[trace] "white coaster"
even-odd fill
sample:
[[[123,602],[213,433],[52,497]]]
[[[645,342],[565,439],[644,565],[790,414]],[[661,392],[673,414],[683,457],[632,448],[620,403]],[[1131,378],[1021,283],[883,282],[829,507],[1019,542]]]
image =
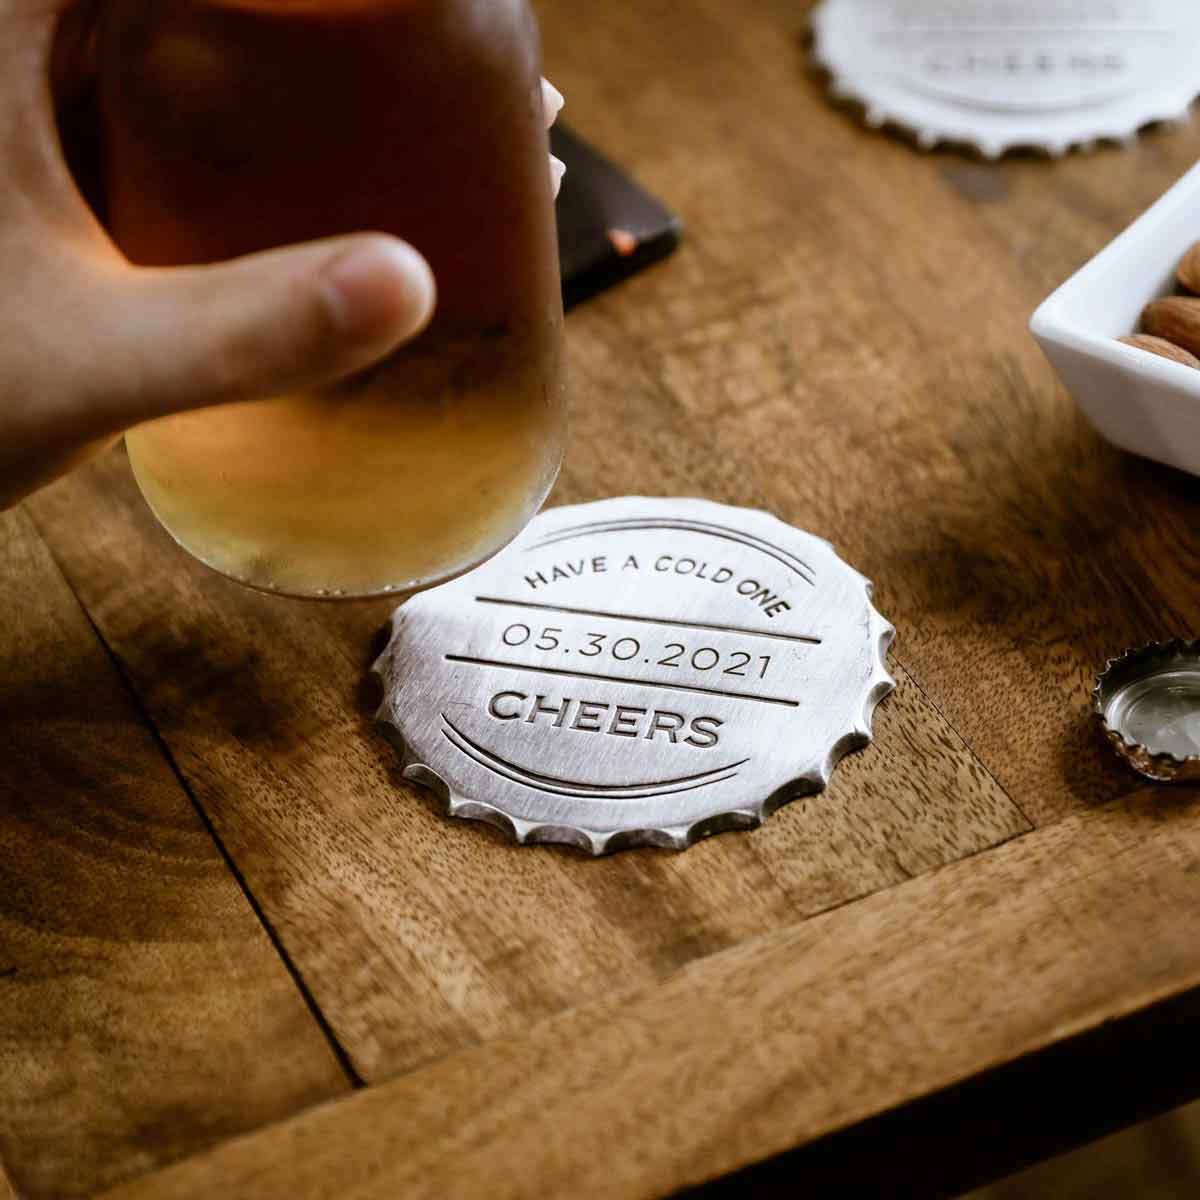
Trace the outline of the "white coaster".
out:
[[[834,94],[863,103],[869,124],[895,123],[912,131],[923,148],[945,141],[969,143],[991,158],[1015,147],[1036,147],[1055,154],[1102,139],[1128,139],[1149,121],[1183,119],[1200,89],[1200,5],[1191,0],[823,0],[813,15],[815,57],[832,73]]]
[[[731,828],[752,828],[790,798],[823,789],[841,756],[870,742],[873,710],[895,685],[884,664],[894,631],[872,606],[868,581],[837,557],[830,545],[767,514],[695,500],[624,498],[543,512],[507,550],[467,576],[413,598],[394,613],[392,640],[376,666],[387,691],[378,718],[396,729],[404,745],[406,776],[436,790],[454,816],[489,821],[524,842],[564,842],[597,854],[643,844],[683,849],[702,836]]]

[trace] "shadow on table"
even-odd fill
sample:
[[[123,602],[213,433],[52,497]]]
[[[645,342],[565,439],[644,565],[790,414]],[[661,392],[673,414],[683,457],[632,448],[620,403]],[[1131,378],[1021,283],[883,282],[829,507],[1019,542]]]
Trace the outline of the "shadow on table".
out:
[[[785,1195],[886,1197],[890,1200],[946,1200],[1200,1097],[1200,1046],[1194,1034],[1200,1014],[1199,989],[919,1101],[682,1195],[699,1200]],[[1061,1193],[1053,1191],[1000,1193],[1004,1200]],[[1134,1195],[1109,1189],[1095,1195]]]

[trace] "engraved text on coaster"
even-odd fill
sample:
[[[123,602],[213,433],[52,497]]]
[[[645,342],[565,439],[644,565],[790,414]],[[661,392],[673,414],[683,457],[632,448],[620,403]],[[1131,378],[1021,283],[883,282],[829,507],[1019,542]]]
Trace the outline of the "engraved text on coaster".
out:
[[[524,841],[567,842],[597,854],[644,843],[681,849],[708,833],[755,826],[786,800],[824,788],[839,757],[870,742],[873,708],[894,686],[884,662],[894,631],[872,606],[870,584],[824,541],[764,513],[695,500],[624,498],[543,512],[509,548],[477,570],[408,601],[395,612],[391,642],[376,667],[387,689],[380,716],[403,741],[407,776],[438,791],[453,815],[492,822]]]

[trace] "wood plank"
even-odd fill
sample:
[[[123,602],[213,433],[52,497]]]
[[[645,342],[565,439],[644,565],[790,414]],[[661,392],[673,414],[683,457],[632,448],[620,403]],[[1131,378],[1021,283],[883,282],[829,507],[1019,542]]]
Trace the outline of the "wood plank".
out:
[[[948,981],[956,936],[911,906],[897,909],[944,952],[921,977],[922,955],[900,936],[882,899],[817,918],[810,934],[792,923],[1008,839],[1027,826],[992,775],[1041,821],[1134,787],[1092,741],[1085,714],[1088,677],[1105,653],[1196,610],[1162,560],[1181,549],[1197,498],[1114,477],[1118,460],[1079,424],[1023,328],[1042,290],[992,217],[932,160],[860,129],[806,78],[796,37],[801,15],[786,0],[617,0],[602,6],[563,0],[544,9],[551,72],[569,93],[573,119],[684,212],[690,240],[678,257],[573,315],[570,329],[576,427],[560,501],[622,492],[693,493],[763,506],[829,537],[879,584],[880,607],[901,626],[902,690],[880,713],[878,746],[844,767],[828,796],[792,807],[755,835],[717,839],[680,858],[647,852],[593,864],[564,851],[518,851],[484,830],[446,825],[425,797],[397,783],[392,754],[368,725],[375,695],[362,682],[384,606],[315,610],[242,593],[186,562],[152,526],[116,459],[40,495],[33,509],[81,598],[122,661],[186,776],[364,1076],[376,1080],[451,1055],[413,1077],[433,1092],[398,1091],[430,1148],[389,1131],[398,1151],[443,1180],[453,1149],[478,1183],[512,1112],[537,1109],[529,1129],[548,1135],[547,1095],[593,1122],[620,1187],[656,1189],[678,1160],[670,1185],[780,1147],[1050,1035],[1029,1008],[1009,1044],[995,1041],[1002,1019],[979,980]],[[669,1034],[668,1011],[709,968],[733,996],[756,984],[814,1026],[773,1028],[763,1045],[746,1041],[731,1005],[700,1008],[686,1055]],[[888,1031],[906,1004],[912,1028],[874,1078],[840,1068],[834,1037],[866,1051],[875,995]],[[612,994],[623,991],[663,1049],[640,1066],[636,1026],[593,1049],[590,1018],[615,1019]],[[969,927],[995,948],[999,997],[1030,950],[1012,929],[992,938],[980,920]],[[567,1154],[520,1135],[533,1179],[565,1187]],[[958,880],[955,896],[918,891],[928,902],[957,903],[988,854],[900,890]],[[548,1092],[531,1093],[505,1040],[554,1065]],[[943,985],[951,997],[948,1048],[919,1041]],[[814,1097],[787,1072],[796,1042],[815,1046]],[[801,963],[799,977],[757,958],[761,930]],[[1075,980],[1043,1007],[1095,1020]],[[1121,1004],[1140,1003],[1142,973],[1105,977]],[[698,1113],[711,1074],[731,1080],[728,1101]],[[1035,209],[1016,192],[1000,199],[1015,226]],[[633,1168],[613,1140],[637,1116],[643,1127],[631,1141]],[[1122,186],[1098,158],[1094,186]],[[848,995],[834,996],[816,970],[821,962]],[[1032,900],[1017,914],[1037,922],[1047,915]],[[821,958],[823,930],[844,957]],[[1078,918],[1103,945],[1098,918]],[[365,1154],[365,1133],[342,1139]],[[687,1084],[693,1104],[670,1107]],[[557,1017],[583,1001],[583,1018]],[[727,963],[751,966],[746,982]]]
[[[791,900],[794,917],[805,917],[853,900],[1006,841],[1031,827],[952,729],[931,714],[929,705],[905,670],[897,670],[898,689],[876,721],[876,740],[871,752],[844,760],[826,794],[799,799],[783,820],[770,820],[754,837],[756,853]]]
[[[901,629],[901,660],[1024,811],[1041,822],[1137,786],[1097,745],[1088,722],[1086,694],[1104,660],[1131,644],[1200,626],[1200,596],[1190,534],[1200,520],[1200,489],[1167,470],[1133,464],[1102,442],[1078,416],[1026,330],[1028,317],[1050,288],[1175,177],[1195,133],[1168,156],[1154,134],[1130,157],[1108,152],[1055,164],[1019,162],[971,176],[984,203],[951,178],[961,156],[922,156],[901,140],[876,134],[828,103],[799,46],[804,15],[791,0],[691,0],[684,10],[667,0],[630,0],[598,7],[562,2],[543,6],[548,68],[567,92],[571,120],[682,212],[690,238],[682,254],[574,316],[577,446],[605,447],[603,471],[595,470],[598,451],[569,457],[561,495],[574,501],[603,493],[691,489],[729,501],[758,504],[828,537],[877,583],[879,603]],[[985,183],[1010,173],[1063,184],[1052,194]],[[1030,274],[1042,256],[1054,269]]]
[[[1041,576],[1073,629],[1072,643],[1049,647],[1060,664],[1074,656],[1086,684],[1088,660],[1095,665],[1127,645],[1191,634],[1200,624],[1200,595],[1193,533],[1200,518],[1200,486],[1193,478],[1113,449],[1097,437],[1056,380],[1051,389],[1038,389],[1042,428],[1034,451],[1045,464],[1046,485],[1019,498],[1011,487],[1005,515],[1009,542],[1036,549],[1047,565]],[[1126,148],[1106,147],[1092,155],[1073,155],[1057,163],[1023,156],[992,164],[972,163],[940,154],[936,162],[943,177],[966,199],[980,223],[1030,282],[1033,298],[1043,299],[1135,219],[1200,158],[1200,123],[1194,119],[1180,127],[1159,127],[1144,134]],[[1095,748],[1085,721],[1080,720],[1066,738],[1061,756],[1072,791],[1081,797],[1112,793],[1081,765]],[[1056,453],[1049,444],[1052,412],[1061,431]],[[1040,628],[1025,650],[1028,660],[1041,638]],[[959,726],[974,740],[966,721]]]
[[[1200,792],[1147,791],[1065,820],[985,854],[694,964],[658,988],[640,989],[544,1022],[524,1035],[491,1042],[381,1087],[369,1089],[113,1193],[107,1200],[186,1200],[225,1191],[265,1200],[306,1200],[336,1192],[347,1200],[483,1194],[496,1198],[593,1194],[614,1198],[663,1195],[847,1126],[1200,985],[1200,945],[1186,915],[1200,902]]]
[[[648,853],[588,864],[563,851],[522,851],[479,829],[448,826],[428,798],[398,781],[393,753],[369,726],[376,696],[364,677],[387,605],[314,609],[243,593],[184,560],[153,526],[115,459],[59,485],[35,499],[35,515],[82,600],[123,663],[188,780],[364,1078],[377,1081],[483,1038],[510,1035],[551,1014],[624,985],[650,984],[695,959],[1016,835],[1028,824],[917,687],[907,683],[879,716],[879,744],[844,770],[827,796],[781,813],[759,835],[719,839],[680,858]],[[714,253],[734,254],[723,240],[744,190],[735,173],[773,155],[778,129],[749,132],[727,167],[676,157],[675,184],[693,190],[690,171],[702,167],[721,193],[676,264],[571,317],[577,429],[560,499],[622,491],[664,491],[762,503],[772,496],[742,483],[746,444],[714,446],[702,424],[669,392],[624,326],[642,316],[660,332],[667,311],[676,329],[708,319],[715,293],[695,285],[707,275],[722,289],[731,282],[712,265]],[[586,47],[605,55],[641,13],[633,0],[603,8],[564,4],[548,32],[562,51],[569,8],[580,43],[562,65],[571,86],[594,76]],[[762,299],[772,294],[770,238],[747,241],[746,286]],[[693,72],[692,66],[647,68],[651,46],[636,46],[625,72],[641,69],[657,95],[656,70]],[[722,26],[699,8],[682,23],[714,33]],[[734,115],[758,97],[743,87],[731,93]],[[797,195],[776,195],[773,217],[782,221]],[[720,121],[709,95],[697,111],[703,125]],[[79,513],[89,513],[88,537],[80,537]],[[650,5],[658,21],[667,20],[667,5]]]
[[[1016,835],[1029,826],[909,680],[879,712],[877,745],[843,766],[830,792],[782,811],[756,835],[717,838],[680,856],[662,852],[628,854],[593,863],[568,850],[515,847],[489,829],[446,821],[431,798],[400,780],[395,752],[370,720],[379,700],[366,675],[389,604],[314,608],[241,590],[181,556],[150,518],[116,454],[37,497],[36,516],[93,618],[121,658],[175,758],[364,1079],[384,1079],[484,1038],[512,1036],[549,1015],[622,987],[654,983],[695,959]],[[92,514],[93,536],[78,537],[75,513]]]
[[[5,616],[0,625],[0,1158],[26,1199],[85,1195],[345,1091],[349,1086],[325,1040],[219,852],[137,712],[115,670],[24,513],[0,514],[0,588]]]
[[[0,1200],[19,1200],[15,1189],[8,1178],[6,1174],[2,1163],[0,1163]]]
[[[941,175],[970,204],[989,233],[1000,242],[1035,288],[1044,295],[1052,291],[1154,202],[1200,158],[1200,121],[1193,119],[1182,125],[1156,127],[1124,147],[1107,146],[1089,155],[1076,154],[1057,161],[1031,157],[1013,157],[994,163],[975,162],[940,153],[935,161]]]
[[[960,1197],[968,1190],[1088,1143],[1196,1098],[1199,1058],[1192,1035],[1200,1015],[1200,989],[1193,989],[1117,1021],[1107,1023],[838,1132],[677,1195],[688,1200],[741,1200],[746,1196],[787,1195],[940,1198]],[[1020,1113],[1020,1121],[1004,1120],[1008,1113]],[[1049,1188],[1037,1196],[1055,1196],[1059,1194]],[[1119,1188],[1103,1194],[1125,1195]]]
[[[1135,219],[1200,158],[1200,121],[1193,119],[1182,125],[1156,127],[1122,149],[1106,147],[1093,156],[1074,155],[1055,165],[1035,158],[1014,158],[994,164],[939,162],[940,173],[970,201],[980,220],[1007,251],[1041,295],[1048,295]],[[1137,590],[1139,584],[1117,568],[1119,556],[1144,560],[1149,552],[1157,556],[1155,602],[1139,615],[1138,627],[1127,633],[1131,640],[1172,637],[1197,626],[1197,573],[1193,534],[1200,507],[1200,487],[1193,478],[1132,456],[1105,449],[1099,463],[1105,475],[1093,481],[1083,499],[1090,509],[1079,516],[1113,540],[1114,587],[1122,594]],[[1200,218],[1196,221],[1196,236],[1200,241]]]

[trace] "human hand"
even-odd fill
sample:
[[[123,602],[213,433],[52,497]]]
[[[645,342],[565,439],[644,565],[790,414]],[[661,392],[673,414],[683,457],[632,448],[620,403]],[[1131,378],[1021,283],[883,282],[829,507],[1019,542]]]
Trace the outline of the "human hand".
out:
[[[7,283],[0,301],[0,508],[8,506],[101,450],[135,424],[184,410],[327,385],[382,358],[422,330],[433,314],[437,289],[428,265],[414,248],[394,237],[367,232],[259,253],[219,265],[172,268],[134,267],[114,246],[84,199],[63,154],[55,108],[77,120],[86,100],[94,0],[0,0],[0,275]],[[543,84],[548,126],[563,103],[555,90]],[[562,165],[551,166],[556,192]]]

